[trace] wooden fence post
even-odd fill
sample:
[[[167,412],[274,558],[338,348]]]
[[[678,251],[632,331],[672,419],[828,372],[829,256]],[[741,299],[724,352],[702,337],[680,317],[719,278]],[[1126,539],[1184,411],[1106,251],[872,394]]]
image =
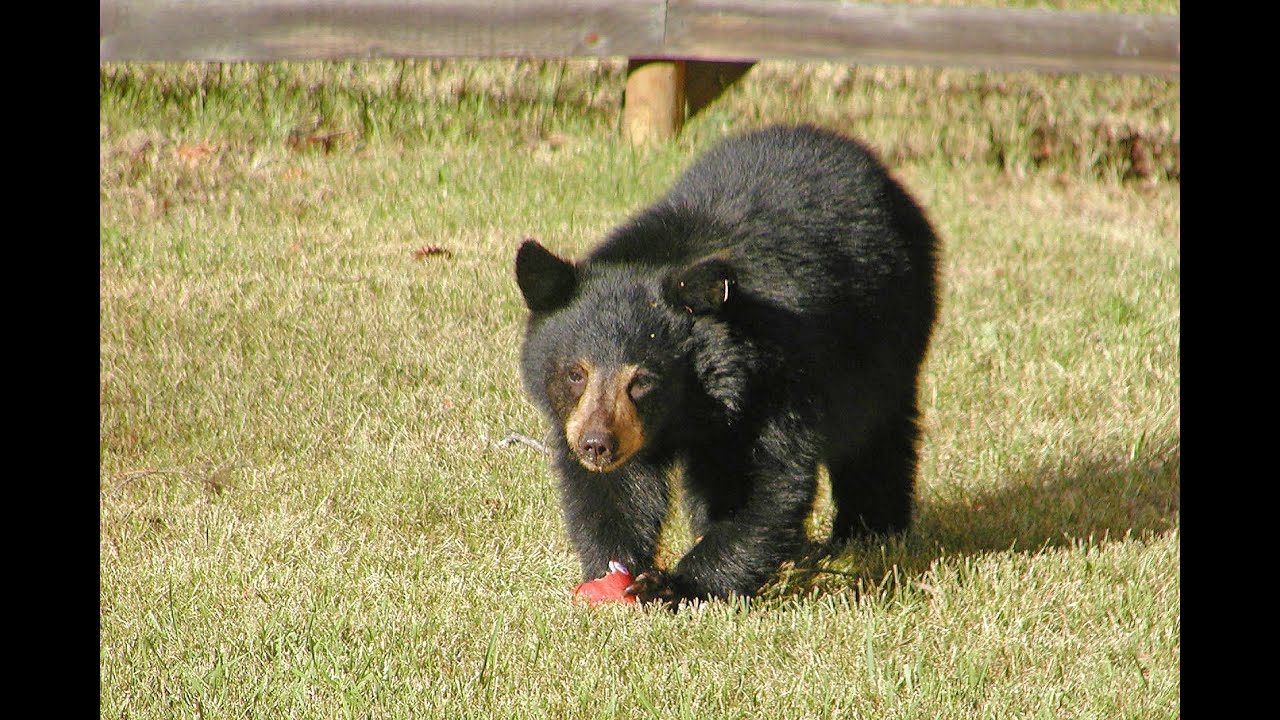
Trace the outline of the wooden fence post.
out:
[[[623,109],[623,132],[633,144],[672,139],[681,129],[685,116],[685,61],[629,59]]]

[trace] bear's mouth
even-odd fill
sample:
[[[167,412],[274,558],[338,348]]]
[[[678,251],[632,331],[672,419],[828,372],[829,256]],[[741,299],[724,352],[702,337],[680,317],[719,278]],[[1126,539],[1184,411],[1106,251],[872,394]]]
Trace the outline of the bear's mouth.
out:
[[[628,459],[630,459],[630,455],[599,457],[601,456],[585,454],[583,451],[579,450],[575,454],[579,464],[589,471],[601,473],[610,472],[625,464]]]
[[[623,464],[623,460],[616,461],[608,464],[599,464],[579,456],[578,461],[583,467],[590,471],[600,473],[605,473],[613,471]]]

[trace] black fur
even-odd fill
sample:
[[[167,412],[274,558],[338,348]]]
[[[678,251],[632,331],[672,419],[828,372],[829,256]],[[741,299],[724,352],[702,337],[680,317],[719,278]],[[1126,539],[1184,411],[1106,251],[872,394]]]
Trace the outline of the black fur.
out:
[[[830,131],[804,126],[771,128],[727,140],[696,162],[664,197],[623,224],[577,264],[561,260],[530,240],[518,250],[517,280],[531,312],[521,355],[525,388],[551,421],[551,442],[568,532],[587,580],[604,574],[612,558],[637,571],[653,570],[656,543],[668,509],[667,470],[680,466],[697,543],[670,573],[653,572],[640,589],[643,600],[751,595],[804,545],[804,519],[813,506],[818,464],[829,467],[837,509],[833,540],[900,531],[910,525],[918,436],[917,381],[936,315],[936,237],[921,210],[864,146]],[[592,472],[577,461],[564,436],[565,401],[558,396],[566,366],[584,357],[601,369],[636,364],[653,374],[653,388],[634,401],[646,441],[639,452],[612,472]]]

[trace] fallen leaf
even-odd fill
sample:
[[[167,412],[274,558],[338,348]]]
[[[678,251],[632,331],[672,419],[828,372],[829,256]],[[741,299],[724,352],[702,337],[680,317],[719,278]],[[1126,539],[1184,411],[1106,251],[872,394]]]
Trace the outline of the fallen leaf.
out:
[[[452,253],[447,249],[439,245],[425,245],[415,249],[412,253],[415,259],[420,261],[432,256],[438,256],[451,257]]]
[[[194,167],[214,152],[215,148],[207,142],[200,142],[202,143],[192,144],[183,143],[176,146],[175,150],[175,154],[178,159],[184,162],[190,167]]]

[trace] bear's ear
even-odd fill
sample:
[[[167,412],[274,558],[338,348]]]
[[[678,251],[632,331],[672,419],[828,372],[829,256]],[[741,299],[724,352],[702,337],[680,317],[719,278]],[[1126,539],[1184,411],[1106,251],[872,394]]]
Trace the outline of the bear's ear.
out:
[[[695,315],[703,315],[717,312],[729,301],[737,282],[736,271],[724,258],[712,257],[673,272],[664,283],[664,300],[673,307],[681,308]]]
[[[527,239],[521,244],[516,257],[516,279],[527,306],[532,312],[546,312],[563,306],[571,299],[577,284],[576,272],[573,264],[553,254],[535,240]]]

